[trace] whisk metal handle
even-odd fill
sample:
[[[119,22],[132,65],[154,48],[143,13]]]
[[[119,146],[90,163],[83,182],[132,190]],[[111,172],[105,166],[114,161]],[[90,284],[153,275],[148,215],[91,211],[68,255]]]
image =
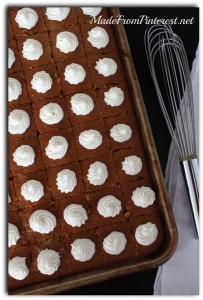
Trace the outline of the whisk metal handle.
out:
[[[196,238],[199,239],[199,187],[198,189],[199,183],[198,161],[195,157],[194,159],[184,160],[180,162],[186,186],[189,198],[189,203],[191,208],[192,216]]]

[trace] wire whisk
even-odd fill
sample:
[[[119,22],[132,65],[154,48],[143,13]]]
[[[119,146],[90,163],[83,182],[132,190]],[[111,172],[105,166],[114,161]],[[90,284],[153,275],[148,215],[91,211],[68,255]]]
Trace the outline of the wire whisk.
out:
[[[198,161],[196,153],[194,119],[193,95],[190,71],[186,52],[183,44],[181,40],[173,31],[169,25],[154,25],[146,30],[144,38],[146,54],[150,70],[158,98],[164,117],[173,141],[178,152],[189,198],[190,204],[196,236],[199,239],[199,193],[198,186],[199,182],[198,165]]]

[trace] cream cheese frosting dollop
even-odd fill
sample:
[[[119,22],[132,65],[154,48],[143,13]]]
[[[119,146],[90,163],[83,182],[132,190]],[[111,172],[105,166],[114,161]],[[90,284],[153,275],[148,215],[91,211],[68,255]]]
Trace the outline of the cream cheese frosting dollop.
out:
[[[10,247],[17,244],[17,242],[20,238],[20,234],[18,229],[16,225],[9,223],[8,226],[8,247]]]
[[[138,174],[141,171],[142,167],[142,160],[138,157],[135,155],[130,155],[132,156],[125,157],[125,159],[122,163],[122,171],[123,169],[125,173],[129,175],[134,175]]]
[[[43,49],[42,44],[38,41],[34,39],[30,39],[29,37],[23,44],[23,49],[22,51],[23,57],[27,59],[32,61],[34,60],[38,60],[43,54]]]
[[[34,27],[35,27],[36,23],[37,25],[38,20],[38,16],[35,10],[30,8],[23,8],[19,10],[18,10],[17,14],[15,18],[15,20],[18,24],[20,28],[30,29]]]
[[[37,258],[37,266],[39,271],[43,274],[47,275],[51,275],[55,273],[58,269],[61,263],[60,257],[59,253],[54,250],[50,249],[44,249],[46,250],[41,250]]]
[[[149,187],[142,186],[137,188],[133,191],[132,198],[131,198],[135,205],[143,208],[149,207],[148,206],[153,204],[155,200],[155,192]]]
[[[88,36],[87,40],[90,42],[92,46],[98,49],[104,48],[108,45],[109,41],[109,36],[107,32],[104,28],[97,26],[88,31]]]
[[[32,147],[28,145],[22,145],[18,147],[13,154],[13,159],[15,163],[19,166],[27,167],[33,164],[35,159],[35,153]]]
[[[113,59],[109,58],[102,58],[104,59],[99,59],[96,63],[95,69],[97,70],[99,74],[104,75],[102,76],[107,77],[115,74],[117,70],[117,65],[115,61]]]
[[[81,8],[83,12],[83,14],[94,17],[96,16],[101,12],[102,8],[100,7],[81,7]]]
[[[56,226],[56,218],[52,213],[48,211],[43,209],[40,209],[33,212],[29,219],[29,223],[30,227],[33,231],[38,232],[42,234],[48,234],[48,233],[53,231]]]
[[[68,7],[47,7],[46,11],[46,15],[49,20],[60,21],[65,20],[69,14],[70,10],[70,8]]]
[[[63,110],[59,104],[55,103],[50,103],[46,105],[45,105],[40,109],[40,113],[39,116],[42,121],[43,122],[49,125],[56,124],[60,122],[63,118],[64,117],[64,113]]]
[[[51,89],[53,82],[51,77],[48,72],[43,71],[39,71],[34,74],[32,79],[31,81],[32,89],[36,90],[38,94],[39,93],[44,93]]]
[[[117,87],[111,87],[108,91],[104,93],[104,101],[107,103],[105,104],[112,106],[110,107],[115,107],[119,106],[123,103],[124,99],[124,93],[121,88]]]
[[[83,223],[84,225],[85,223],[85,222],[88,218],[87,212],[82,205],[78,204],[71,204],[67,206],[64,211],[64,220],[65,220],[67,224],[71,225],[73,227],[81,227]]]
[[[57,176],[56,183],[59,190],[63,193],[68,193],[73,191],[77,184],[77,178],[75,172],[69,169],[65,169],[61,171],[57,174]]]
[[[11,277],[17,280],[22,280],[26,278],[29,274],[29,270],[26,264],[26,257],[23,257],[17,256],[9,260],[8,267],[8,272]]]
[[[97,210],[101,216],[102,215],[105,218],[110,217],[114,217],[119,214],[122,208],[121,205],[121,201],[116,198],[116,197],[112,195],[108,195],[106,196],[101,198],[98,203],[97,208]]]
[[[95,253],[95,244],[89,239],[76,239],[71,245],[71,253],[75,260],[82,262],[87,261],[91,259]]]
[[[34,180],[27,180],[21,187],[21,194],[25,199],[26,200],[30,200],[28,201],[34,202],[39,201],[44,195],[44,187],[41,183],[40,181]]]
[[[83,82],[86,76],[86,72],[83,67],[80,64],[72,63],[71,64],[66,66],[64,74],[65,76],[65,80],[69,82],[70,84],[74,84],[75,85],[80,83]]]
[[[135,232],[135,238],[138,243],[144,246],[148,246],[155,242],[157,238],[158,234],[158,230],[155,224],[148,222],[149,223],[139,225],[136,229]]]
[[[71,105],[71,108],[73,112],[77,115],[86,115],[90,113],[94,108],[94,103],[91,97],[88,95],[84,93],[76,93],[76,94],[72,96],[70,101]]]
[[[126,141],[130,139],[132,135],[132,130],[130,126],[125,124],[117,124],[112,127],[110,131],[110,135],[114,141],[121,143]]]
[[[86,130],[80,133],[79,138],[79,143],[85,148],[90,150],[98,148],[102,143],[103,138],[100,132],[96,130],[90,129],[91,130]]]
[[[94,162],[96,163],[91,164],[88,170],[87,179],[88,177],[89,182],[95,186],[97,185],[101,185],[107,180],[108,176],[108,170],[105,164],[99,161]]]
[[[16,59],[15,56],[15,55],[12,49],[10,48],[8,48],[8,68],[10,69],[14,63]]]
[[[30,124],[30,118],[27,112],[21,109],[14,109],[14,110],[10,112],[8,119],[8,129],[9,133],[14,134],[22,134],[29,128]]]
[[[57,48],[62,52],[67,54],[68,53],[72,52],[76,50],[79,44],[77,37],[74,33],[66,31],[64,31],[57,34],[56,41],[56,48]]]
[[[125,235],[121,232],[116,231],[112,231],[103,241],[103,247],[106,253],[113,255],[118,255],[125,249],[127,242]]]
[[[53,136],[49,141],[47,147],[45,148],[45,152],[46,154],[49,158],[54,160],[63,158],[65,155],[68,149],[68,143],[66,139],[62,136]]]
[[[17,100],[22,93],[22,88],[21,84],[17,79],[13,78],[8,78],[8,101],[10,102],[14,100]]]

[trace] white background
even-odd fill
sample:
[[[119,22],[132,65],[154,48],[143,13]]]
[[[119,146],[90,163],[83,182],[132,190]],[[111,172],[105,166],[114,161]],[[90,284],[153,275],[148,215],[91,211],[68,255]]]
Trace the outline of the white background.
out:
[[[0,270],[1,268],[0,277],[0,299],[7,298],[6,287],[7,265],[7,220],[6,216],[7,212],[7,180],[7,133],[7,100],[6,96],[7,86],[7,57],[7,36],[6,25],[7,27],[6,12],[7,6],[29,6],[33,4],[40,7],[45,1],[40,0],[24,1],[10,1],[0,0],[0,26],[1,34],[0,32],[1,41],[0,62],[1,66],[0,71],[0,91],[1,95],[0,100],[0,173],[0,189],[1,193],[0,202],[1,203],[0,212],[1,231],[0,235],[1,239],[0,245]],[[200,1],[175,0],[167,1],[144,1],[146,0],[138,1],[79,1],[75,0],[69,1],[63,1],[55,0],[46,2],[46,6],[53,5],[69,6],[71,5],[92,6],[96,5],[103,6],[144,6],[183,6],[191,5],[200,7],[200,25],[203,15],[201,12],[202,9]],[[200,272],[200,295],[202,295],[202,261],[201,255],[200,258],[201,265]],[[81,296],[68,296],[69,299],[81,299]],[[200,60],[202,61],[201,53],[202,54],[201,34],[200,39]],[[202,153],[202,139],[200,135],[200,153]],[[202,94],[200,90],[200,110],[202,114],[201,94]],[[202,124],[203,122],[200,116],[200,128],[202,128]],[[127,297],[122,295],[119,299],[124,299]],[[144,299],[148,299],[147,295],[141,298]],[[61,296],[51,296],[58,299]],[[179,299],[179,297],[173,297],[173,299]],[[200,194],[202,189],[200,183]],[[108,296],[109,299],[114,296]],[[142,297],[136,296],[137,299]],[[201,27],[200,27],[200,32],[202,33]],[[200,159],[200,167],[201,165],[201,157]],[[104,296],[105,300],[108,297]],[[200,73],[200,79],[201,77],[201,71]],[[95,296],[94,299],[98,297]],[[187,297],[188,299],[192,297]]]

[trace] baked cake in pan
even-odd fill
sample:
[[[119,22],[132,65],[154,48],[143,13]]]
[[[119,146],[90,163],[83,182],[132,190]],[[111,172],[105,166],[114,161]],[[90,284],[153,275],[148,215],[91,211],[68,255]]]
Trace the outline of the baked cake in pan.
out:
[[[148,257],[160,249],[164,235],[162,223],[159,213],[159,198],[151,177],[137,118],[134,112],[124,68],[112,25],[98,25],[91,22],[92,17],[109,17],[108,9],[96,7],[71,8],[67,7],[27,8],[8,8],[8,105],[9,181],[8,228],[9,254],[8,281],[9,289],[25,286],[55,278],[117,265],[129,260],[133,261]]]

